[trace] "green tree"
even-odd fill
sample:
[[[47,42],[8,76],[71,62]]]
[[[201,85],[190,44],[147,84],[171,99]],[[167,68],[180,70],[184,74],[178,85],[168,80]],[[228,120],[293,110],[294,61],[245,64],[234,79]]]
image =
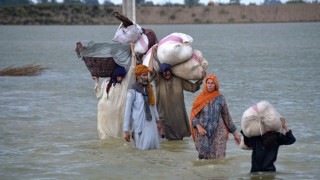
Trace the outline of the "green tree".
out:
[[[84,3],[87,5],[99,5],[99,4],[98,0],[84,0]]]
[[[79,0],[63,0],[63,3],[66,4],[78,4],[82,2]]]
[[[199,4],[199,0],[184,0],[184,4],[188,6],[192,6],[197,5]]]
[[[111,6],[115,4],[113,3],[109,0],[105,0],[103,4],[106,5],[108,5]]]
[[[136,1],[136,5],[143,5],[145,2],[145,0],[134,0]]]
[[[0,0],[0,6],[15,5],[28,5],[33,4],[31,0]]]
[[[294,4],[307,3],[303,0],[290,0],[285,3],[287,4]]]

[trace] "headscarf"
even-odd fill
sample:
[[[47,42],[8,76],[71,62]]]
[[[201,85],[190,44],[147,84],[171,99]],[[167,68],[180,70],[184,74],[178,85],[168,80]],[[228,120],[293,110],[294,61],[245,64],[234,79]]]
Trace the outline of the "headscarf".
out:
[[[206,76],[203,90],[196,98],[193,103],[192,109],[191,110],[190,121],[191,133],[194,140],[195,137],[195,132],[196,128],[193,128],[192,123],[196,115],[209,103],[213,100],[220,95],[218,79],[215,75],[211,74],[210,74]],[[214,81],[215,85],[215,90],[211,92],[208,91],[206,83],[208,79],[210,79]]]
[[[171,71],[171,65],[166,63],[164,63],[160,65],[160,73],[162,73],[166,71]]]
[[[114,70],[114,71],[110,80],[107,85],[106,91],[107,93],[108,94],[112,84],[115,85],[116,83],[120,83],[122,82],[118,82],[117,79],[118,76],[125,77],[126,73],[127,73],[125,68],[121,66],[117,66]]]
[[[144,65],[140,64],[136,66],[135,73],[136,79],[137,81],[138,76],[145,73],[148,73],[149,71],[148,67]],[[147,88],[149,99],[149,104],[153,106],[154,104],[155,106],[155,98],[152,87],[149,81],[147,84]]]

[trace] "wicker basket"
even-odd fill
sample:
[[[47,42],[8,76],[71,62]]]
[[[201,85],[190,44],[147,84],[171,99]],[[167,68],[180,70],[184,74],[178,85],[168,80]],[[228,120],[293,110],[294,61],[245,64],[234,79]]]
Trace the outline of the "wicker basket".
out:
[[[104,58],[98,57],[84,57],[81,59],[83,59],[86,65],[92,76],[101,77],[111,77],[116,65],[113,58],[111,57]]]

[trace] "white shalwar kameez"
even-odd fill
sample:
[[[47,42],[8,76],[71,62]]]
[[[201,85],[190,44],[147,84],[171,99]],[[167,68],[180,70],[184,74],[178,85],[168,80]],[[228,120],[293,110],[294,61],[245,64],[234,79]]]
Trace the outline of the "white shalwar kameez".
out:
[[[121,83],[116,83],[114,87],[113,83],[107,95],[106,90],[108,79],[102,83],[101,89],[98,84],[95,86],[95,90],[97,98],[101,98],[98,104],[97,124],[98,134],[100,139],[113,138],[118,138],[122,137],[124,133],[123,133],[122,129],[123,125],[123,118],[125,107],[126,96],[129,84],[131,83],[132,79],[131,79],[133,72],[135,68],[135,61],[133,58],[130,66],[129,71],[124,78]]]
[[[123,131],[128,131],[132,130],[134,141],[134,146],[138,149],[143,150],[158,149],[160,148],[158,131],[156,122],[160,119],[155,105],[149,105],[152,116],[152,121],[147,121],[145,112],[143,95],[140,93],[132,89],[129,89],[127,95],[125,110],[124,118]]]

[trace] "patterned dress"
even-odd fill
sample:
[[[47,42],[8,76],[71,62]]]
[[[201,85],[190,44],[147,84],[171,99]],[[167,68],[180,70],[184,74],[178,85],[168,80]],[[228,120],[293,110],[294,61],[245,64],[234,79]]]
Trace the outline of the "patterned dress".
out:
[[[221,158],[226,156],[226,145],[228,138],[228,133],[236,131],[236,127],[233,122],[227,107],[226,101],[223,95],[220,95],[213,100],[204,107],[198,115],[197,115],[192,123],[194,128],[199,123],[207,132],[207,136],[202,136],[196,130],[195,139],[195,143],[196,149],[199,153],[199,159],[214,159]]]

